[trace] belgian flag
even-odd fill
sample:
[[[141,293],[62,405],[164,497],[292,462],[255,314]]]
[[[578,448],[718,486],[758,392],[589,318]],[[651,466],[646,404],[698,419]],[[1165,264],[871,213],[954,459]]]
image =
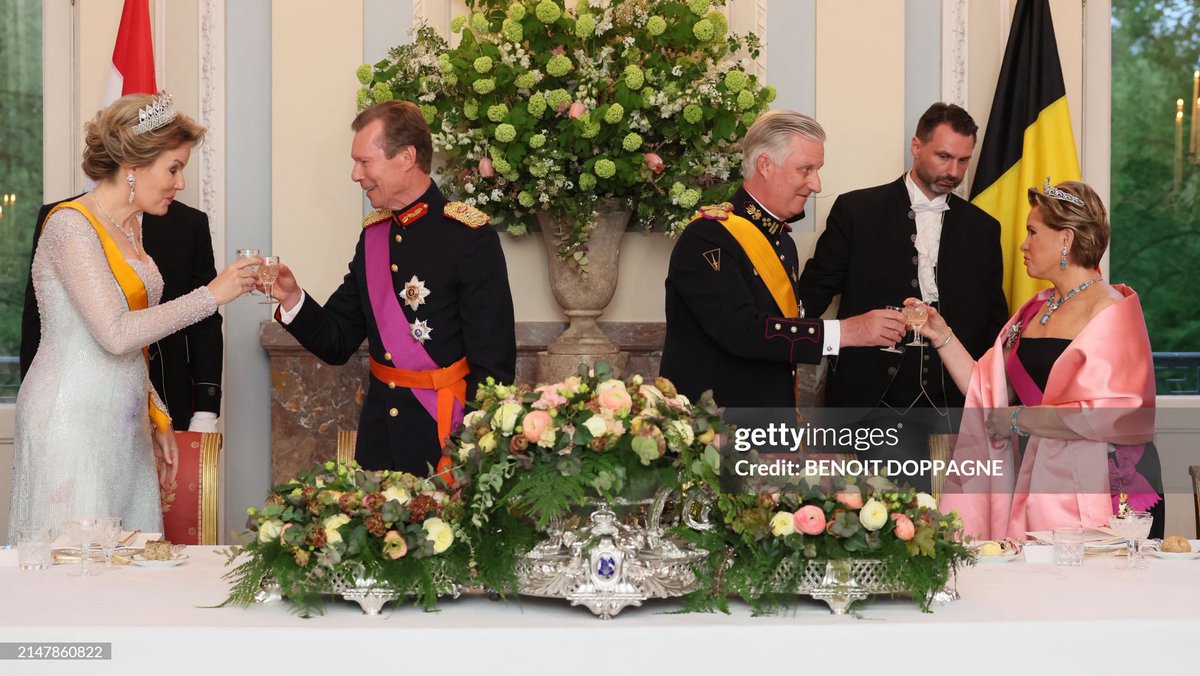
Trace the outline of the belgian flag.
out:
[[[1040,187],[1049,175],[1052,184],[1081,178],[1062,72],[1048,0],[1018,0],[984,140],[971,191],[971,201],[997,219],[1001,225],[1001,241],[1005,267],[1004,290],[1013,313],[1035,293],[1049,284],[1027,277],[1019,248],[1025,236],[1025,222],[1030,209],[1026,192],[1029,187]]]

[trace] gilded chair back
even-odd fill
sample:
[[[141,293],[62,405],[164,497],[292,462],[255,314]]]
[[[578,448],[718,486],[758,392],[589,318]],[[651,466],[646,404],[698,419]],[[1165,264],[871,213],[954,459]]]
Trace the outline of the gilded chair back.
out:
[[[175,435],[179,450],[179,469],[174,483],[161,493],[165,538],[176,544],[218,545],[219,511],[219,460],[222,447],[222,434],[177,431]]]

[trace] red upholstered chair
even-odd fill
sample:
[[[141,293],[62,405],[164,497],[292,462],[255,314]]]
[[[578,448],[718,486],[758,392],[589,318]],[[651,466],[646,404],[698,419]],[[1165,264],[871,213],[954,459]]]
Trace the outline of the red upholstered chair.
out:
[[[218,433],[208,433],[176,431],[176,439],[179,450],[180,466],[175,482],[161,495],[165,538],[176,544],[213,545],[218,543],[219,498],[218,489],[219,458],[222,445],[222,435]]]

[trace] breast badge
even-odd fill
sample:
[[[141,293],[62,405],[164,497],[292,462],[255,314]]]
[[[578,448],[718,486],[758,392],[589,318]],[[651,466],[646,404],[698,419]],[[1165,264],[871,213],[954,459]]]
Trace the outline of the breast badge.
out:
[[[426,321],[421,320],[417,320],[410,325],[410,331],[413,339],[422,344],[429,340],[431,336],[432,330],[428,325]]]
[[[426,287],[424,282],[413,275],[409,282],[405,284],[404,289],[401,295],[405,303],[414,311],[425,302],[425,298],[430,295],[430,291]]]

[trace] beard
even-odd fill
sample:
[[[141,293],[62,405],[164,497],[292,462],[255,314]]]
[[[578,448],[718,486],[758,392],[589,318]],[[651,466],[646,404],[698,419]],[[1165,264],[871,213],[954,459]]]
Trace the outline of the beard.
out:
[[[933,193],[937,195],[942,195],[947,194],[956,188],[961,183],[962,179],[949,175],[944,175],[940,176],[926,173],[921,167],[916,166],[914,172],[919,180]]]

